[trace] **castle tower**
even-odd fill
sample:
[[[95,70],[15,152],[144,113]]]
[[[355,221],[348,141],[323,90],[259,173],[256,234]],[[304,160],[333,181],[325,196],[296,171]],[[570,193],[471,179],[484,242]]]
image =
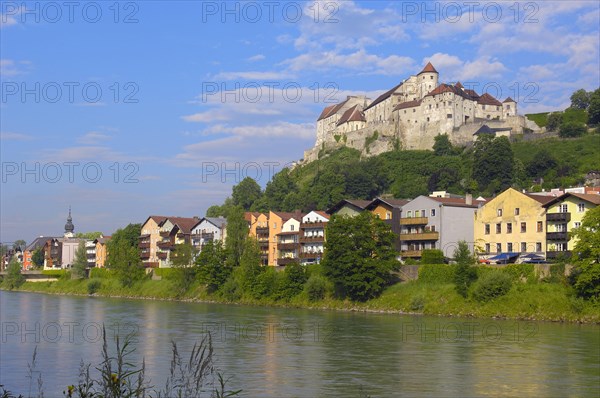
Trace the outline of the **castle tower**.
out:
[[[503,111],[502,115],[502,119],[505,119],[510,116],[516,116],[517,114],[517,103],[510,96],[503,101],[502,106]]]
[[[432,64],[429,61],[420,73],[417,75],[417,79],[419,99],[421,99],[430,92],[438,86],[438,82],[439,74]]]
[[[69,214],[67,218],[67,223],[65,224],[65,228],[64,237],[67,238],[73,238],[74,236],[74,225],[72,222],[71,212],[71,208],[69,205]]]

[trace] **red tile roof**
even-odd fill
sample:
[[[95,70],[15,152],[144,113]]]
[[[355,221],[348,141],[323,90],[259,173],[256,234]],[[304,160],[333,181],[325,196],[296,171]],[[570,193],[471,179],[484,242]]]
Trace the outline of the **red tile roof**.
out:
[[[195,217],[168,217],[167,219],[172,223],[178,227],[183,233],[190,233],[192,229],[195,225],[197,225],[200,220],[199,218]]]
[[[317,120],[321,120],[325,118],[327,118],[326,117],[336,105],[335,103],[334,105],[332,105],[325,107],[321,114]]]
[[[358,109],[358,105],[355,105],[344,112],[337,124],[338,126],[344,123],[352,121],[361,121],[366,122],[366,120],[363,113]]]
[[[453,93],[466,99],[473,100],[472,96],[468,94],[468,90],[464,90],[455,86],[450,85],[442,83],[437,87],[427,94],[426,96],[433,96],[449,92]]]
[[[423,69],[418,75],[422,74],[423,73],[438,73],[437,71],[431,63],[432,62],[428,62],[426,66]]]
[[[556,198],[550,196],[542,195],[538,195],[527,193],[524,194],[524,195],[539,202],[543,205],[551,201]]]
[[[501,106],[502,104],[495,98],[489,94],[485,93],[477,99],[478,104],[487,105],[492,105]]]
[[[330,106],[325,108],[321,114],[318,120],[324,119],[334,115],[348,102],[348,98],[342,102],[338,104],[332,105]]]
[[[600,205],[600,194],[584,194],[567,192],[562,195],[558,197],[551,197],[551,200],[544,204],[543,206],[546,207],[550,206],[555,203],[563,201],[566,197],[573,196],[591,203],[596,205]]]
[[[455,86],[456,87],[462,89],[464,88],[462,84],[461,85],[460,81],[456,83]]]
[[[504,103],[515,102],[517,101],[514,101],[511,97],[507,97],[503,102]]]
[[[329,214],[328,214],[324,211],[319,210],[315,210],[315,214],[316,213],[322,216],[328,220],[329,220],[330,216]]]

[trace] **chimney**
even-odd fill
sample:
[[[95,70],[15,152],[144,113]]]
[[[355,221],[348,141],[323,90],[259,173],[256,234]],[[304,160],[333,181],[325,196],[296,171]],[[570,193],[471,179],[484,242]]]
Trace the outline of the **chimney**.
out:
[[[471,193],[467,193],[466,195],[465,202],[468,205],[472,205],[473,203],[473,198]]]

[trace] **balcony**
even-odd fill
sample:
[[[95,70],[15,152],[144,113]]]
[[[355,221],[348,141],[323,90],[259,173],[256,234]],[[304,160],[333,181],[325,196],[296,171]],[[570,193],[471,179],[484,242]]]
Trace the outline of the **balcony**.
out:
[[[256,230],[256,234],[269,234],[269,228],[267,227],[257,227]]]
[[[291,263],[297,263],[298,261],[298,259],[296,258],[286,257],[284,258],[278,258],[277,261],[277,265],[283,266],[281,265],[287,265]]]
[[[546,220],[549,222],[569,222],[571,218],[571,213],[567,212],[563,212],[565,213],[547,213],[546,216]]]
[[[168,256],[168,253],[166,252],[157,252],[157,256],[159,259],[166,260]]]
[[[303,222],[300,227],[302,229],[313,228],[317,228],[324,229],[326,226],[327,222]]]
[[[422,251],[420,250],[404,250],[400,252],[400,253],[402,257],[410,257],[408,258],[421,257],[422,255]]]
[[[572,256],[572,252],[570,251],[547,251],[546,254],[546,259],[549,260],[564,259],[568,259]]]
[[[302,252],[299,257],[303,259],[311,259],[322,258],[324,257],[324,253],[320,252]]]
[[[400,221],[400,225],[424,225],[428,224],[428,218],[426,217],[416,217],[410,218],[401,218]]]
[[[279,243],[277,244],[277,248],[280,250],[293,250],[299,247],[298,243],[294,242],[287,242],[285,243]]]
[[[568,233],[566,232],[548,232],[546,235],[546,239],[552,241],[567,241],[569,240]]]
[[[148,259],[150,256],[150,252],[148,251],[143,251],[140,253],[140,257],[143,259]]]
[[[302,243],[319,242],[323,242],[325,241],[325,237],[323,236],[301,236],[300,238],[300,242]]]
[[[439,239],[439,232],[435,231],[435,232],[410,233],[404,233],[400,234],[400,239],[403,241],[434,241]]]
[[[148,241],[143,241],[138,244],[138,247],[142,249],[145,248],[150,248],[150,242]]]
[[[174,245],[169,239],[169,241],[161,241],[157,243],[157,245],[160,249],[165,250],[169,250],[173,249]]]
[[[161,231],[160,234],[160,236],[164,238],[165,237],[169,237],[171,233],[171,231]]]

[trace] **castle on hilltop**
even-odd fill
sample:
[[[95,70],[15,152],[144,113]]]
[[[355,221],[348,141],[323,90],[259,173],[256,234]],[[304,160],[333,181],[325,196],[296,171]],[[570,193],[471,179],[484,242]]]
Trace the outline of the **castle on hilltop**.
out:
[[[488,93],[480,95],[473,90],[465,88],[459,81],[455,84],[438,84],[439,73],[430,62],[417,74],[410,77],[372,101],[364,96],[348,96],[345,101],[326,107],[318,118],[316,144],[312,149],[305,151],[303,163],[317,160],[321,150],[327,150],[345,146],[360,150],[363,156],[372,156],[399,148],[406,149],[431,149],[434,143],[434,137],[441,134],[447,134],[453,144],[464,145],[474,140],[478,134],[485,133],[508,136],[523,133],[526,128],[535,131],[539,129],[535,123],[528,122],[526,118],[517,114],[517,103],[510,96],[501,102]]]

